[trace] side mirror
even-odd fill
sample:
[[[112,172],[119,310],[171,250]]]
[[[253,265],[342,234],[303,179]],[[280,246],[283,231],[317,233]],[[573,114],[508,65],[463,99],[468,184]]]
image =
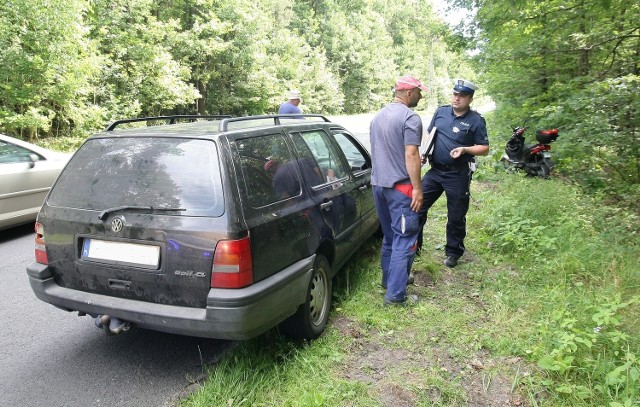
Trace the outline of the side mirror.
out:
[[[34,168],[36,160],[37,161],[39,161],[39,156],[36,154],[31,153],[28,157],[29,159],[29,168]]]

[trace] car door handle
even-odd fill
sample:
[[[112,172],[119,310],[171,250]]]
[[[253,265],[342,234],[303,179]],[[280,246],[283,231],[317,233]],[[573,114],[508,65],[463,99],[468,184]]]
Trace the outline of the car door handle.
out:
[[[320,205],[321,210],[328,211],[330,211],[333,205],[333,201],[330,201],[322,203]]]

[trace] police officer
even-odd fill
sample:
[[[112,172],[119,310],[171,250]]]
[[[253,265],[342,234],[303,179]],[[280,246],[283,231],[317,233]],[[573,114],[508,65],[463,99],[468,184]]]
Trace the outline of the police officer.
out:
[[[421,230],[427,219],[427,212],[442,194],[446,193],[448,213],[447,217],[445,255],[444,264],[448,267],[455,267],[465,250],[464,241],[466,234],[466,217],[470,200],[470,183],[475,164],[475,156],[487,155],[489,151],[488,138],[485,120],[480,114],[470,108],[474,93],[478,88],[474,83],[463,79],[456,79],[450,105],[439,107],[435,112],[428,128],[429,133],[435,128],[435,143],[432,155],[429,159],[431,167],[422,179],[423,197],[423,206],[420,212]],[[418,247],[422,246],[422,231],[419,237]]]

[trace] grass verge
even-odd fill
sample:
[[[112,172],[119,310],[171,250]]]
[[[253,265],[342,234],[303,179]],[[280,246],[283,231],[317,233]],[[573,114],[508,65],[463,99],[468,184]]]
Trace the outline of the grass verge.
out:
[[[468,218],[467,252],[455,270],[442,265],[446,211],[444,197],[431,209],[425,231],[425,249],[414,265],[417,282],[408,289],[422,298],[418,304],[404,308],[383,307],[379,265],[379,241],[371,240],[339,276],[334,286],[334,306],[327,331],[321,338],[310,343],[292,342],[274,330],[256,339],[239,343],[221,362],[208,368],[208,378],[196,392],[180,402],[181,406],[605,406],[615,407],[639,405],[640,372],[638,356],[638,295],[640,283],[637,270],[639,221],[633,215],[602,206],[582,196],[577,189],[558,180],[527,179],[516,174],[479,173],[481,181],[474,181],[472,206]]]

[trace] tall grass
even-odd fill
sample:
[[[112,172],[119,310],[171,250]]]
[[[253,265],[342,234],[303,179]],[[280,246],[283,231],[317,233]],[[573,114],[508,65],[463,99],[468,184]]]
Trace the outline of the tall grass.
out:
[[[410,406],[443,406],[492,405],[491,393],[495,383],[525,406],[590,406],[627,407],[640,405],[640,275],[637,264],[640,254],[638,218],[628,212],[610,207],[581,194],[580,189],[555,178],[550,180],[532,179],[515,174],[494,173],[490,165],[483,165],[473,186],[473,202],[468,217],[467,254],[453,271],[442,266],[443,251],[436,249],[444,239],[446,208],[443,198],[432,208],[425,231],[428,245],[414,267],[422,281],[433,281],[433,285],[412,286],[409,290],[422,296],[419,304],[408,309],[392,309],[382,306],[379,265],[379,240],[367,243],[357,258],[350,262],[336,280],[331,322],[322,338],[310,343],[289,341],[274,330],[254,340],[239,343],[218,365],[210,366],[208,379],[198,391],[180,403],[185,406],[374,406],[395,405],[387,397],[400,394]],[[468,367],[478,357],[486,364],[480,372]],[[519,360],[517,370],[509,360]],[[337,326],[348,321],[349,329]],[[389,360],[375,356],[387,355]]]
[[[513,175],[496,177],[479,196],[483,207],[482,215],[474,220],[482,229],[482,241],[492,249],[495,264],[513,264],[512,268],[502,268],[486,281],[486,289],[492,292],[497,300],[491,305],[506,317],[496,320],[510,335],[499,338],[494,344],[496,351],[519,354],[538,365],[541,373],[530,378],[530,386],[543,388],[554,403],[586,405],[630,406],[639,403],[640,377],[638,306],[640,289],[638,223],[634,215],[614,210],[579,193],[577,189],[556,179],[547,181]]]

